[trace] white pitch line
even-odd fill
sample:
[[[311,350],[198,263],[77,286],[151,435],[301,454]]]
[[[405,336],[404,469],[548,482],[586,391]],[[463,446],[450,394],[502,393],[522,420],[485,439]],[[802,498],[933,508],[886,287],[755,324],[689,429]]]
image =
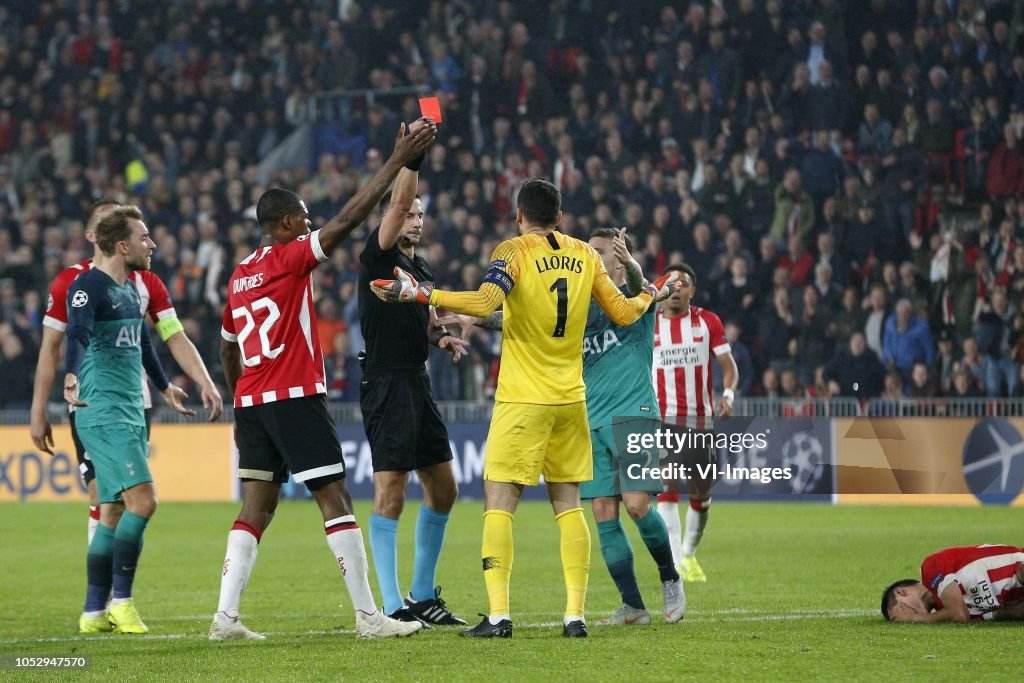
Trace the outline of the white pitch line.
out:
[[[873,610],[857,609],[829,610],[796,610],[786,613],[773,613],[764,611],[736,609],[738,610],[717,610],[688,612],[684,622],[741,622],[786,621],[825,618],[847,618],[871,616],[877,613]],[[110,639],[112,635],[80,636],[35,638],[0,639],[0,645],[88,642]],[[279,636],[284,637],[326,635],[345,635],[355,633],[352,629],[344,629],[328,630],[286,631],[264,631],[265,635],[273,637]],[[187,639],[206,640],[205,631],[186,633],[150,634],[130,638],[130,640],[174,640]],[[515,623],[515,628],[552,628],[563,625],[561,621]],[[209,619],[208,615],[169,617],[161,619],[152,619],[151,622]],[[306,617],[310,614],[297,614],[295,615],[275,615],[289,617]],[[722,615],[715,619],[713,615]]]

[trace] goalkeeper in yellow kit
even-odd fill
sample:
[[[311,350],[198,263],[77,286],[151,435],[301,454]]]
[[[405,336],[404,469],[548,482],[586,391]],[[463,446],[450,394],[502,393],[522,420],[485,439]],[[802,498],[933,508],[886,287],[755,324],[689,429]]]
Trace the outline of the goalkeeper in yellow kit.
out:
[[[487,440],[484,474],[485,503],[482,562],[490,606],[489,614],[479,625],[461,634],[474,637],[511,637],[509,586],[513,555],[512,520],[524,486],[536,486],[543,472],[561,536],[561,554],[567,594],[563,636],[586,637],[584,609],[592,541],[580,502],[579,483],[592,479],[592,456],[582,371],[582,344],[591,296],[615,324],[627,325],[639,319],[654,301],[666,298],[676,287],[676,272],[663,277],[632,299],[624,296],[609,277],[600,256],[589,244],[556,231],[561,219],[559,188],[544,179],[531,179],[524,184],[518,195],[516,221],[521,235],[497,245],[483,282],[477,291],[449,292],[434,289],[431,283],[418,283],[406,272],[396,268],[396,280],[375,280],[370,287],[379,298],[391,302],[417,301],[467,315],[485,318],[504,304],[504,337],[494,412]]]

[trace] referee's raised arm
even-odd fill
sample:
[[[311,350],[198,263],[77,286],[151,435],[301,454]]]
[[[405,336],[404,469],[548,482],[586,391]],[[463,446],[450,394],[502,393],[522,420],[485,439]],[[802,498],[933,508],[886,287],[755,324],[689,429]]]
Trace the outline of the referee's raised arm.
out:
[[[349,200],[336,216],[326,223],[319,232],[319,243],[325,254],[329,253],[359,225],[363,222],[380,200],[402,168],[411,164],[432,144],[436,137],[436,125],[428,119],[428,123],[407,136],[405,132],[406,123],[401,124],[392,154],[374,177]]]

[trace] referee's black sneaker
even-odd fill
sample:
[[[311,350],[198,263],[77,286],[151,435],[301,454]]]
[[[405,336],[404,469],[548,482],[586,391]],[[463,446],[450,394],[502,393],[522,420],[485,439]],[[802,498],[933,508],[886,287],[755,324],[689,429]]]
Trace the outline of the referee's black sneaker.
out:
[[[481,614],[483,620],[475,627],[462,631],[459,635],[465,637],[496,638],[512,638],[512,623],[510,619],[506,619],[500,620],[498,624],[491,624],[488,616]]]
[[[432,628],[431,625],[420,618],[407,607],[403,606],[387,616],[394,620],[404,622],[418,622],[422,624],[423,631]]]
[[[582,619],[578,620],[575,620],[563,625],[563,636],[571,638],[583,638],[588,637],[588,634],[585,623]]]
[[[456,616],[447,608],[446,603],[440,598],[441,586],[436,586],[434,592],[434,598],[429,600],[413,601],[411,595],[405,599],[405,608],[421,620],[429,624],[440,625],[467,625],[466,621]]]

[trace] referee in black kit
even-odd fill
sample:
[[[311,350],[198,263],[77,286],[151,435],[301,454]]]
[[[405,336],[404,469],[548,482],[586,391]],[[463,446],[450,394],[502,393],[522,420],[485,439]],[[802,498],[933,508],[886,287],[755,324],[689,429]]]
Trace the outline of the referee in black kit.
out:
[[[434,400],[425,366],[431,344],[448,351],[456,362],[469,347],[438,324],[434,310],[427,304],[391,306],[378,299],[368,287],[372,279],[394,279],[396,266],[412,274],[420,283],[434,280],[427,262],[414,253],[422,234],[424,212],[416,191],[422,157],[401,171],[392,190],[381,199],[381,226],[370,234],[360,258],[358,301],[360,323],[366,346],[360,400],[365,431],[372,450],[375,494],[369,536],[385,613],[395,619],[445,625],[466,625],[448,610],[435,583],[435,573],[449,515],[458,493],[452,467],[448,434]],[[397,567],[397,524],[403,509],[410,470],[417,473],[425,495],[416,523],[414,573],[410,592],[404,600],[399,589]],[[411,131],[421,124],[417,121],[410,126]]]

